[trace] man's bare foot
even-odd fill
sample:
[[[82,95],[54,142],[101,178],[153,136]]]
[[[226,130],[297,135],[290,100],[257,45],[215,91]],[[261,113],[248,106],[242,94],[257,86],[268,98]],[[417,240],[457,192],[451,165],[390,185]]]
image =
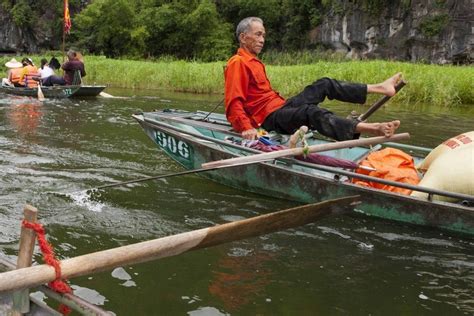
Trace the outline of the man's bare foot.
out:
[[[400,121],[399,120],[395,120],[395,121],[379,123],[378,134],[381,136],[390,137],[393,135],[400,125]]]
[[[402,74],[403,73],[398,73],[393,76],[389,78],[381,83],[375,84],[371,84],[367,85],[367,89],[368,93],[374,93],[383,94],[390,97],[396,94],[396,90],[395,87],[400,80],[401,80]]]
[[[395,120],[390,122],[374,123],[368,123],[362,122],[356,125],[356,132],[359,133],[368,133],[373,135],[380,136],[390,137],[393,135],[400,125],[400,121],[399,120]]]

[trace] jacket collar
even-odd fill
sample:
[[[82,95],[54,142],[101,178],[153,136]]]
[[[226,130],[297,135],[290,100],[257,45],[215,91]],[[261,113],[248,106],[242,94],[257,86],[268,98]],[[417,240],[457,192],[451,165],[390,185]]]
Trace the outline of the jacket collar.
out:
[[[246,61],[255,60],[261,62],[258,58],[258,57],[252,54],[245,49],[243,48],[238,48],[237,53],[238,55],[243,57]]]

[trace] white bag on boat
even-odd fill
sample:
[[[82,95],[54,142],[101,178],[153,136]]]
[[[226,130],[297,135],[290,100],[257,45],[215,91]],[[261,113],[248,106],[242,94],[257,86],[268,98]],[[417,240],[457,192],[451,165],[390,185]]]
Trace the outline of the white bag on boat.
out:
[[[474,131],[470,131],[472,132],[467,132],[451,138],[439,145],[429,153],[421,163],[416,166],[419,171],[424,172],[429,169],[431,164],[439,157],[445,153],[458,150],[466,146],[471,146],[474,142]]]
[[[470,195],[474,195],[474,142],[463,146],[458,149],[447,152],[438,157],[431,164],[428,170],[425,174],[419,185],[425,187]],[[457,200],[451,198],[443,197],[434,195],[434,199],[438,200],[454,202]],[[422,198],[427,198],[428,194],[420,192],[413,191],[411,195]]]

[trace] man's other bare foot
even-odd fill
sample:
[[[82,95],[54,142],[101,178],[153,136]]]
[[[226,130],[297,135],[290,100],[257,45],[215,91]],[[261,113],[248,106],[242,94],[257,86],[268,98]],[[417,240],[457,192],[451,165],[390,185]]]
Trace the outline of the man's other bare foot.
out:
[[[402,73],[397,73],[383,82],[376,84],[368,84],[367,89],[368,93],[374,93],[383,94],[390,97],[396,94],[396,90],[395,87],[402,77]]]
[[[382,136],[389,137],[393,136],[395,132],[398,128],[400,126],[400,122],[399,120],[395,120],[390,122],[374,123],[368,123],[362,122],[356,125],[356,132],[359,133],[366,133],[378,136]]]

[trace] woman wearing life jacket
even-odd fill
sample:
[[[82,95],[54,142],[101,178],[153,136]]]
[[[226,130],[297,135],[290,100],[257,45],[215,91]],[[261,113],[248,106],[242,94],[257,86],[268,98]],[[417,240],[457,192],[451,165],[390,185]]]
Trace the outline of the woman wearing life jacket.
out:
[[[6,63],[5,62],[5,67],[7,67],[7,74],[6,78],[2,78],[2,85],[7,86],[13,86],[14,84],[12,81],[12,79],[18,83],[22,70],[23,65],[14,58],[11,59],[11,60]]]
[[[29,58],[23,58],[22,61],[23,66],[24,64],[23,70],[20,77],[20,84],[23,84],[24,87],[32,88],[36,88],[38,86],[38,82],[33,78],[35,77],[39,77],[40,73],[39,75],[38,69],[34,66],[33,61]]]

